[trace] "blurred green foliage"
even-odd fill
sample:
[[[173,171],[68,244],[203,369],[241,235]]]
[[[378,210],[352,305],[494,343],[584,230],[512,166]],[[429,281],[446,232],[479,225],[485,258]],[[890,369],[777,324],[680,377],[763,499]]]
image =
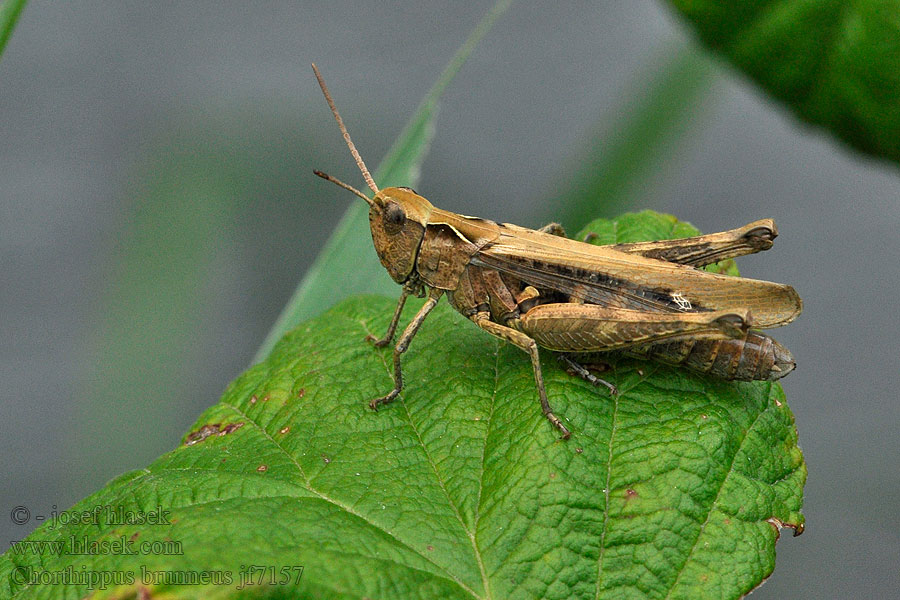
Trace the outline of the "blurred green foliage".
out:
[[[0,5],[0,56],[2,56],[4,50],[9,40],[21,14],[28,0],[4,0]]]
[[[667,0],[670,4],[690,21],[702,41],[760,84],[769,94],[786,104],[800,118],[828,130],[857,149],[896,162],[900,161],[900,9],[900,0],[826,0],[811,2],[807,0]]]

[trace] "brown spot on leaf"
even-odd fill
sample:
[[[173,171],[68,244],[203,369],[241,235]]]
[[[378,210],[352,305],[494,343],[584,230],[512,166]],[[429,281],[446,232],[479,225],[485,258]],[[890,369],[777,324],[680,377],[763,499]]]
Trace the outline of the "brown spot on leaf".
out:
[[[139,589],[138,596],[139,600],[151,600],[152,598],[150,591],[148,588],[142,586]]]
[[[185,445],[193,445],[200,442],[213,435],[217,435],[220,430],[220,424],[209,424],[203,426],[199,429],[190,433],[185,440]]]
[[[427,547],[426,547],[428,551],[433,551],[434,549],[435,548],[431,545],[427,545]]]
[[[236,423],[232,423],[224,426],[218,434],[219,436],[223,436],[231,433],[236,430],[240,428],[244,425],[244,422],[238,422]]]
[[[297,394],[298,399],[299,398],[303,398],[305,395],[305,388],[300,388],[300,389]]]
[[[581,454],[583,453],[583,448],[579,448],[581,447],[575,449],[576,453]]]
[[[254,396],[251,396],[250,401],[251,404],[256,404],[258,400],[257,396],[256,395],[252,395]]]
[[[638,493],[634,490],[630,488],[626,489],[625,494],[626,500],[629,500],[638,497]]]
[[[263,402],[267,402],[270,398],[270,395],[268,394],[266,394],[262,399]]]
[[[793,530],[793,537],[796,537],[802,534],[805,529],[804,523],[790,523],[782,521],[776,517],[771,517],[765,520],[774,528],[776,536],[776,542],[780,536],[780,530],[785,527],[789,528]]]
[[[700,580],[705,583],[706,582],[707,582],[709,578],[707,574],[703,574],[702,576],[701,574]]]
[[[781,408],[783,404],[776,398],[775,397],[774,401],[777,407]]]
[[[556,477],[556,473],[554,472],[549,473],[549,479],[555,479]]]
[[[723,522],[725,525],[729,525],[731,524],[731,520],[729,518],[725,518],[723,521]]]
[[[214,435],[224,436],[238,429],[245,424],[242,422],[224,425],[218,423],[206,424],[199,429],[188,434],[184,443],[188,446],[194,445],[205,440],[207,438]]]
[[[130,535],[129,541],[133,542],[133,541],[137,539],[140,533],[141,532],[137,531],[131,536]]]
[[[258,466],[256,470],[259,472],[264,472],[268,470],[268,466],[264,464],[262,464]]]
[[[324,463],[327,464],[331,462],[331,460],[327,455],[323,454],[322,453],[321,457]]]
[[[279,431],[280,434],[285,434],[289,432],[290,431],[290,427],[288,426],[283,426]]]

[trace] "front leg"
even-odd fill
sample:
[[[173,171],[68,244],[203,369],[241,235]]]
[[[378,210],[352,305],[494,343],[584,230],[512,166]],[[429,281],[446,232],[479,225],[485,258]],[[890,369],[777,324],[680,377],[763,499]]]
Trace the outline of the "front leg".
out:
[[[385,346],[391,342],[393,338],[403,309],[407,298],[412,292],[412,285],[408,283],[403,285],[400,297],[392,319],[387,331],[383,337],[379,339],[370,334],[365,337],[366,341],[373,342],[374,346],[380,348]]]
[[[412,339],[427,316],[436,305],[444,291],[432,287],[428,299],[405,329],[393,352],[394,376],[394,389],[386,395],[369,401],[369,407],[376,411],[379,405],[392,402],[400,392],[403,384],[401,368],[401,356],[407,350]],[[396,319],[405,297],[402,297],[401,305],[395,315]]]

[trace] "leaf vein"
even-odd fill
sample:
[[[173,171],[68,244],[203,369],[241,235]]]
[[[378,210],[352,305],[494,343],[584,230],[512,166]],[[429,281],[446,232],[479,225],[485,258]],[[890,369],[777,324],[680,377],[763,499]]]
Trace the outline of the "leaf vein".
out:
[[[605,500],[604,502],[603,523],[599,545],[598,559],[597,564],[597,575],[595,587],[595,600],[599,599],[602,575],[602,565],[604,556],[605,542],[609,517],[610,486],[611,478],[611,467],[613,451],[613,446],[617,423],[617,414],[619,406],[619,399],[621,394],[613,395],[614,403],[614,408],[612,416],[610,435],[608,445],[607,470],[603,492]]]

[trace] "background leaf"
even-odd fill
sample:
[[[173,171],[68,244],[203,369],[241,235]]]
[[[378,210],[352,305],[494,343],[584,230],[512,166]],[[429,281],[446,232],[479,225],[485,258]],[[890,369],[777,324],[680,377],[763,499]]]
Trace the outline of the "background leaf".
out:
[[[290,329],[303,320],[319,313],[341,299],[357,293],[393,293],[396,286],[381,266],[371,247],[370,238],[360,233],[368,230],[368,213],[366,205],[358,201],[353,201],[320,253],[309,269],[255,356],[254,363],[264,359],[277,341]],[[419,168],[427,153],[434,131],[434,124],[440,96],[484,35],[489,31],[496,19],[508,9],[512,0],[499,0],[477,26],[455,55],[424,99],[373,175],[380,188],[400,185],[414,187],[419,177]],[[354,273],[354,277],[347,277],[346,273]]]
[[[24,8],[27,0],[7,0],[0,3],[0,57],[2,55],[7,43]]]
[[[753,2],[708,0],[669,0],[670,4],[689,19],[704,42],[722,54],[774,96],[788,104],[802,119],[826,128],[859,150],[896,161],[900,160],[900,9],[900,0],[822,1],[794,0],[758,0]]]
[[[404,361],[406,387],[399,401],[373,414],[365,401],[390,388],[390,350],[375,350],[362,339],[387,327],[394,301],[369,296],[350,299],[288,334],[265,361],[251,368],[228,387],[221,402],[202,414],[182,445],[143,470],[124,475],[71,509],[70,516],[100,506],[100,514],[157,514],[163,523],[111,524],[101,519],[39,528],[28,541],[61,543],[62,554],[19,543],[0,559],[0,596],[79,597],[89,592],[89,586],[27,586],[21,580],[54,572],[132,574],[135,581],[95,593],[94,598],[150,593],[176,597],[231,597],[251,564],[268,580],[287,574],[288,582],[258,591],[266,597],[529,598],[737,598],[759,584],[774,568],[774,546],[780,526],[802,527],[801,501],[806,472],[791,414],[778,384],[729,383],[654,364],[621,360],[609,377],[623,393],[615,399],[557,368],[548,353],[544,357],[548,394],[575,434],[562,443],[540,413],[529,362],[521,352],[478,331],[443,303],[422,329]],[[627,216],[614,241],[637,241],[666,228],[689,231],[670,217]],[[118,542],[149,553],[128,556],[112,552],[73,555],[70,540],[86,545]],[[161,578],[167,573],[202,573],[218,578],[216,585],[179,585]]]

